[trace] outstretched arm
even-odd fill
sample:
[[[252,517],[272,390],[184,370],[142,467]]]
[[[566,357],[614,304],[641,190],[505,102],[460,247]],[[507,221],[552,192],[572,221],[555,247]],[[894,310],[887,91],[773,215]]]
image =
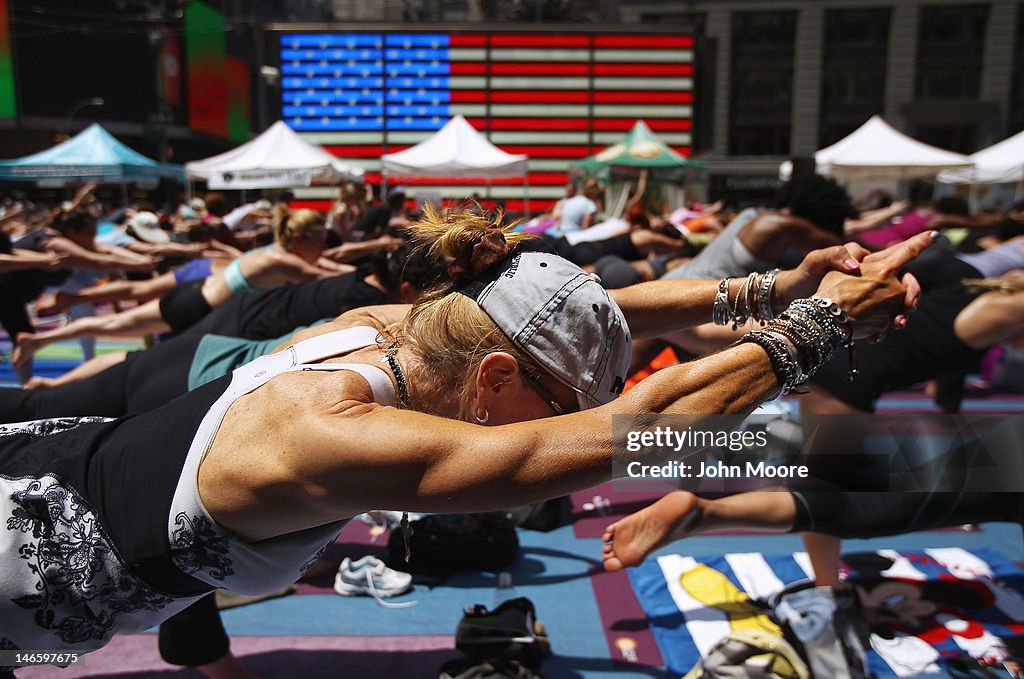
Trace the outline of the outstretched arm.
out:
[[[61,327],[40,333],[19,333],[12,360],[17,366],[30,359],[35,352],[52,342],[106,334],[141,336],[166,332],[171,329],[162,318],[157,299],[124,312],[100,316],[90,316],[76,319]]]
[[[971,302],[959,313],[954,321],[954,331],[957,337],[967,345],[977,349],[984,349],[1024,333],[1024,292],[1016,292],[1009,294],[998,292],[987,292]]]
[[[226,419],[220,435],[231,439],[230,450],[248,450],[262,459],[260,470],[241,469],[232,455],[209,456],[200,475],[201,492],[219,523],[249,539],[260,539],[359,513],[380,505],[426,511],[449,512],[477,511],[553,497],[609,479],[615,451],[610,417],[646,413],[692,415],[696,426],[708,414],[747,414],[779,386],[768,355],[759,345],[741,344],[704,359],[660,371],[617,400],[599,408],[560,417],[556,424],[547,418],[491,427],[484,427],[370,403],[368,398],[339,399],[336,384],[311,393],[307,381],[275,396],[257,392],[246,408],[246,421],[267,421],[266,428],[234,427]],[[907,289],[899,281],[899,270],[932,241],[928,235],[865,261],[858,278],[832,272],[824,278],[818,291],[838,302],[853,322],[856,336],[865,337],[884,328],[902,308]],[[244,490],[245,474],[272,474],[262,487],[270,494],[259,501]],[[512,379],[486,386],[487,390],[523,389],[522,380]],[[659,462],[652,453],[632,453],[628,460]]]
[[[0,254],[0,271],[16,271],[38,269],[53,271],[61,268],[66,258],[56,253],[31,251],[27,250],[15,249],[13,254]]]
[[[610,295],[622,309],[634,339],[665,336],[710,321],[713,302],[718,286],[718,281],[677,279],[652,281],[610,291]],[[868,252],[854,243],[810,252],[797,269],[780,273],[776,281],[772,303],[774,309],[780,310],[786,307],[792,300],[812,294],[826,273],[833,271],[853,273],[860,268],[859,262]],[[730,284],[730,299],[734,299],[744,284],[744,278],[735,278]]]
[[[135,271],[148,271],[152,270],[154,263],[152,259],[130,253],[130,258],[119,254],[90,250],[83,247],[66,238],[56,237],[47,241],[46,249],[50,252],[68,257],[67,266],[80,269],[93,271],[128,270]]]
[[[273,251],[271,250],[249,256],[256,257],[264,254],[272,259],[271,272],[279,276],[287,283],[299,283],[332,276],[351,271],[351,269],[337,270],[330,270],[307,262],[297,255],[287,252]]]

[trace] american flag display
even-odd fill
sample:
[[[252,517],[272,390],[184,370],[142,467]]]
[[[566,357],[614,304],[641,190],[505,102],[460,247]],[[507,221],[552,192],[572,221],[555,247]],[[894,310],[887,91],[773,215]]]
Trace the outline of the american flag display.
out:
[[[563,195],[569,163],[592,154],[619,140],[639,118],[682,155],[690,154],[693,99],[693,36],[660,33],[414,32],[367,32],[278,33],[281,79],[281,118],[306,139],[365,169],[369,182],[380,182],[380,155],[406,149],[431,135],[453,116],[459,114],[503,151],[529,154],[529,194],[531,210],[546,209]],[[519,178],[501,180],[388,177],[407,186],[411,195],[421,192],[457,199],[474,192],[503,203],[511,211],[523,209],[524,185]],[[326,208],[337,192],[328,186],[297,190],[297,199],[311,207]]]

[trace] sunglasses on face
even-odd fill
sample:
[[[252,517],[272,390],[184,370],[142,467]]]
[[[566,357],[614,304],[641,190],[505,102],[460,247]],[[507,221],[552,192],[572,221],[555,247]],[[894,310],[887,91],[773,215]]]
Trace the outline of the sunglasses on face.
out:
[[[521,372],[523,378],[541,397],[547,404],[555,416],[563,415],[568,412],[555,398],[553,394],[547,388],[543,386],[537,378],[531,376],[525,372]]]

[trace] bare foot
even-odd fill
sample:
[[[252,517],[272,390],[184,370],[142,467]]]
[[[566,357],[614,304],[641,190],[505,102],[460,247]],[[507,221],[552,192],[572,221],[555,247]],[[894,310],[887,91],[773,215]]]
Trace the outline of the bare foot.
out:
[[[57,379],[35,376],[30,379],[22,385],[22,388],[30,390],[35,389],[48,389],[56,387]]]
[[[924,392],[926,396],[933,399],[937,396],[938,392],[938,382],[935,380],[930,380],[925,383]]]
[[[37,348],[34,333],[18,333],[16,337],[15,345],[11,355],[12,365],[19,367],[31,361]]]
[[[608,527],[603,536],[605,544],[603,548],[604,568],[609,571],[618,571],[624,568],[639,565],[654,550],[684,536],[700,518],[698,498],[690,492],[677,491],[665,496],[651,505],[628,516]]]

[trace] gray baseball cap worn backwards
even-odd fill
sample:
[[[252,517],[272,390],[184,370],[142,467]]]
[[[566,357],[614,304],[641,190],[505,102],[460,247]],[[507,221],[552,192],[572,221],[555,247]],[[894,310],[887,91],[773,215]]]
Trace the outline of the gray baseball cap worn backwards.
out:
[[[498,264],[482,278],[475,280],[460,288],[461,293],[473,298],[515,345],[527,353],[556,378],[577,392],[580,408],[585,409],[608,403],[621,393],[625,383],[631,354],[631,335],[621,310],[595,278],[562,257],[545,252],[521,252]]]

